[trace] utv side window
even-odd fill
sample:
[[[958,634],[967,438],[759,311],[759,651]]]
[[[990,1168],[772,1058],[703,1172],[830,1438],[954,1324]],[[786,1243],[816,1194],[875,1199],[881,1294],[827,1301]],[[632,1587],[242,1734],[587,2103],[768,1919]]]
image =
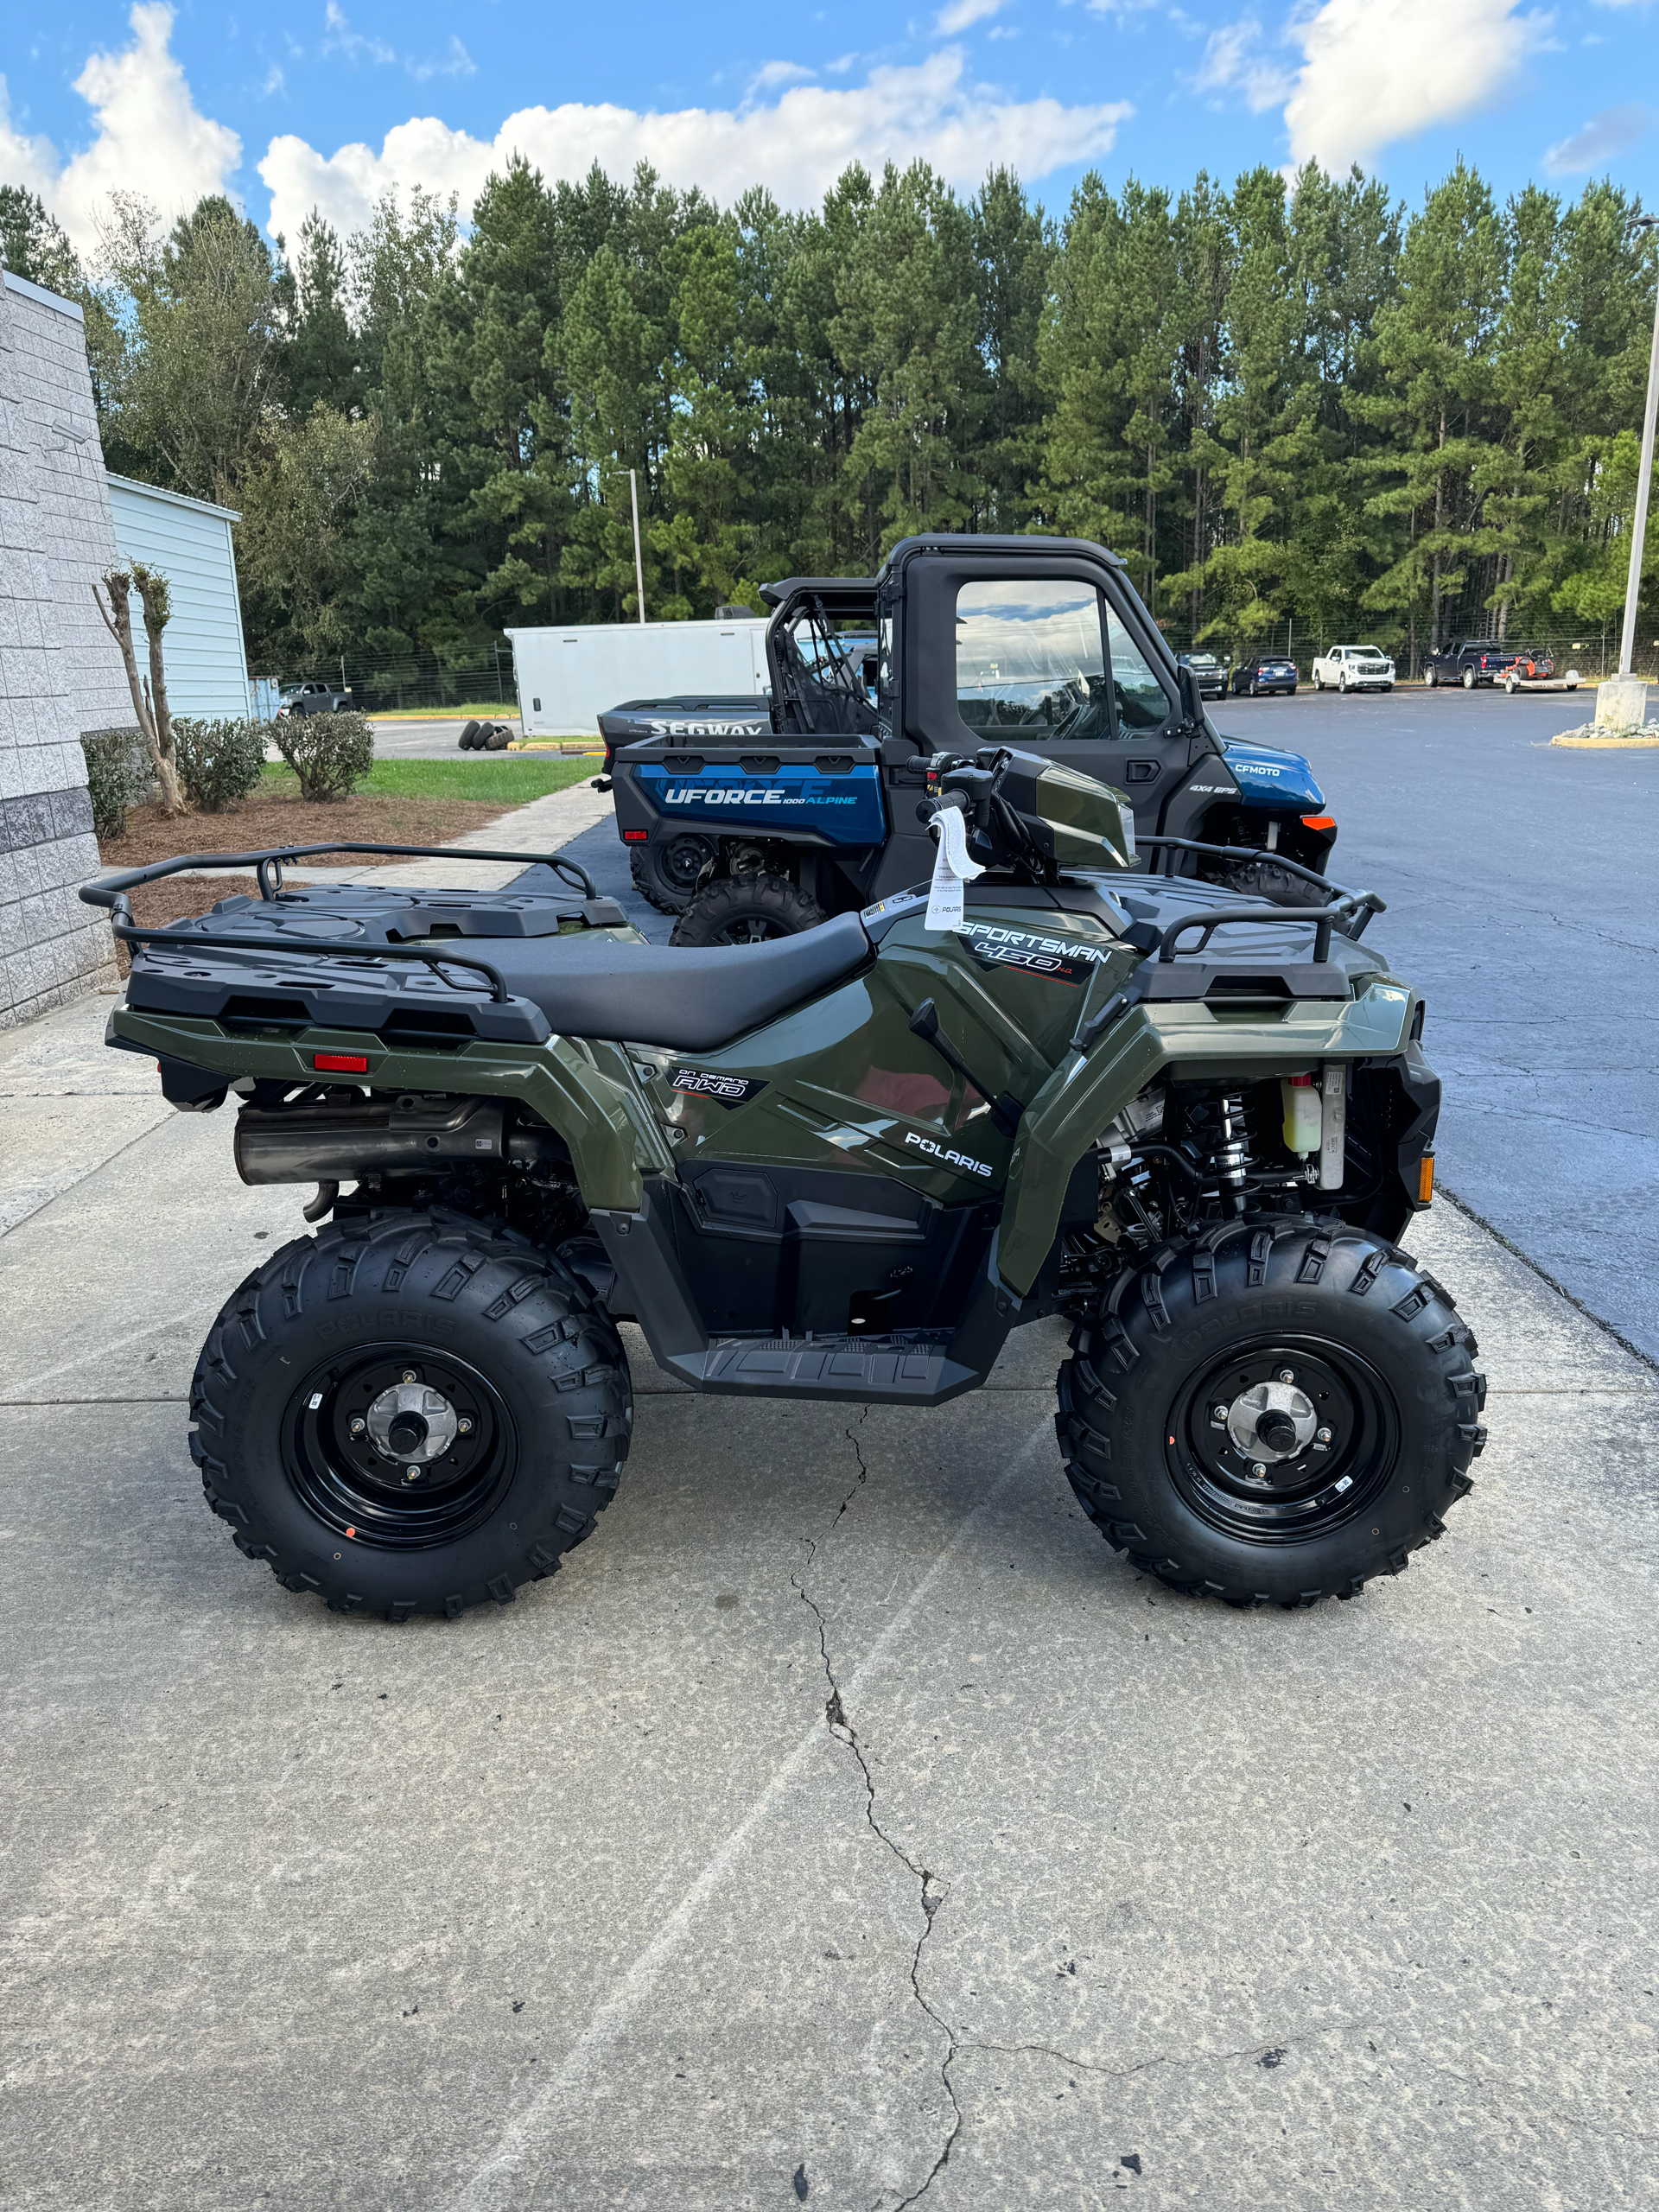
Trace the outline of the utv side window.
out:
[[[1174,716],[1173,704],[1154,671],[1116,616],[1108,609],[1107,619],[1113,680],[1120,736],[1141,739],[1163,732]]]
[[[958,713],[976,734],[1020,733],[1027,738],[1109,739],[1115,735],[1106,677],[1100,594],[1082,582],[1007,580],[965,582],[958,591],[956,619]]]

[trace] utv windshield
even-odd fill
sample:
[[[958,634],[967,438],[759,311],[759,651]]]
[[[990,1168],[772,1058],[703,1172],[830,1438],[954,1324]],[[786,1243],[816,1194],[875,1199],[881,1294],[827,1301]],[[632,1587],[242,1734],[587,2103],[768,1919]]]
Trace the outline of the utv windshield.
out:
[[[956,622],[958,713],[970,729],[992,733],[1021,731],[1028,737],[1113,740],[1161,728],[1169,718],[1170,702],[1144,658],[1091,585],[1062,580],[966,582],[958,592]]]

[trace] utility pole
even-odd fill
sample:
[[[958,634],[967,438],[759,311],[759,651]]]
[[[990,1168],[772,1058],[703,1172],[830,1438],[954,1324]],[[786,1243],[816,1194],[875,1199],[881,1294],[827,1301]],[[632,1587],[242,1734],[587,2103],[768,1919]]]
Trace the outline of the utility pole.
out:
[[[1635,508],[1632,521],[1630,563],[1619,665],[1619,676],[1629,678],[1632,673],[1633,659],[1654,454],[1656,418],[1659,415],[1659,302],[1656,299]],[[1645,216],[1637,219],[1637,226],[1650,232],[1659,226],[1659,217]]]
[[[646,620],[644,592],[643,574],[637,488],[637,471],[629,469],[639,621],[643,626]],[[1649,416],[1649,451],[1651,446],[1653,393],[1650,386]],[[1645,504],[1645,476],[1643,481],[1643,507]]]

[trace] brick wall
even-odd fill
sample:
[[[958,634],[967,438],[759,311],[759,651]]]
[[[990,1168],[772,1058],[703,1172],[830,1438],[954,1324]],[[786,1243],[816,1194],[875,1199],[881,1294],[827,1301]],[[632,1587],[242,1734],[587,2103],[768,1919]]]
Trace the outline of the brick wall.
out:
[[[75,888],[99,867],[79,737],[82,731],[133,725],[132,708],[118,654],[99,618],[90,586],[117,558],[79,309],[7,274],[0,274],[0,1027],[12,1026],[114,977],[113,944],[102,913],[79,902]]]

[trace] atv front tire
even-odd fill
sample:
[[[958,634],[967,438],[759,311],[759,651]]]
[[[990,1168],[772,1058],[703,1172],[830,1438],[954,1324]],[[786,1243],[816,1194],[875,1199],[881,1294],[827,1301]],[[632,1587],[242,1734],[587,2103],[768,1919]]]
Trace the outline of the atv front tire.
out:
[[[1472,1487],[1468,1469],[1485,1440],[1478,1421],[1485,1385],[1471,1363],[1476,1342],[1442,1288],[1400,1250],[1338,1219],[1248,1217],[1164,1246],[1116,1280],[1096,1313],[1079,1323],[1059,1378],[1057,1428],[1071,1484],[1088,1515],[1135,1567],[1186,1593],[1216,1595],[1236,1605],[1310,1606],[1326,1596],[1352,1598],[1373,1575],[1402,1572],[1411,1553],[1443,1532],[1445,1512]]]
[[[433,1209],[337,1223],[280,1249],[227,1300],[206,1342],[192,1386],[193,1449],[208,1502],[248,1558],[265,1560],[288,1590],[316,1592],[336,1611],[453,1617],[487,1599],[504,1605],[587,1536],[616,1486],[632,1431],[631,1384],[617,1331],[585,1286],[552,1255],[511,1233]]]
[[[681,913],[670,942],[681,948],[753,944],[802,932],[819,925],[830,918],[820,906],[785,877],[760,872],[718,879],[696,893]]]

